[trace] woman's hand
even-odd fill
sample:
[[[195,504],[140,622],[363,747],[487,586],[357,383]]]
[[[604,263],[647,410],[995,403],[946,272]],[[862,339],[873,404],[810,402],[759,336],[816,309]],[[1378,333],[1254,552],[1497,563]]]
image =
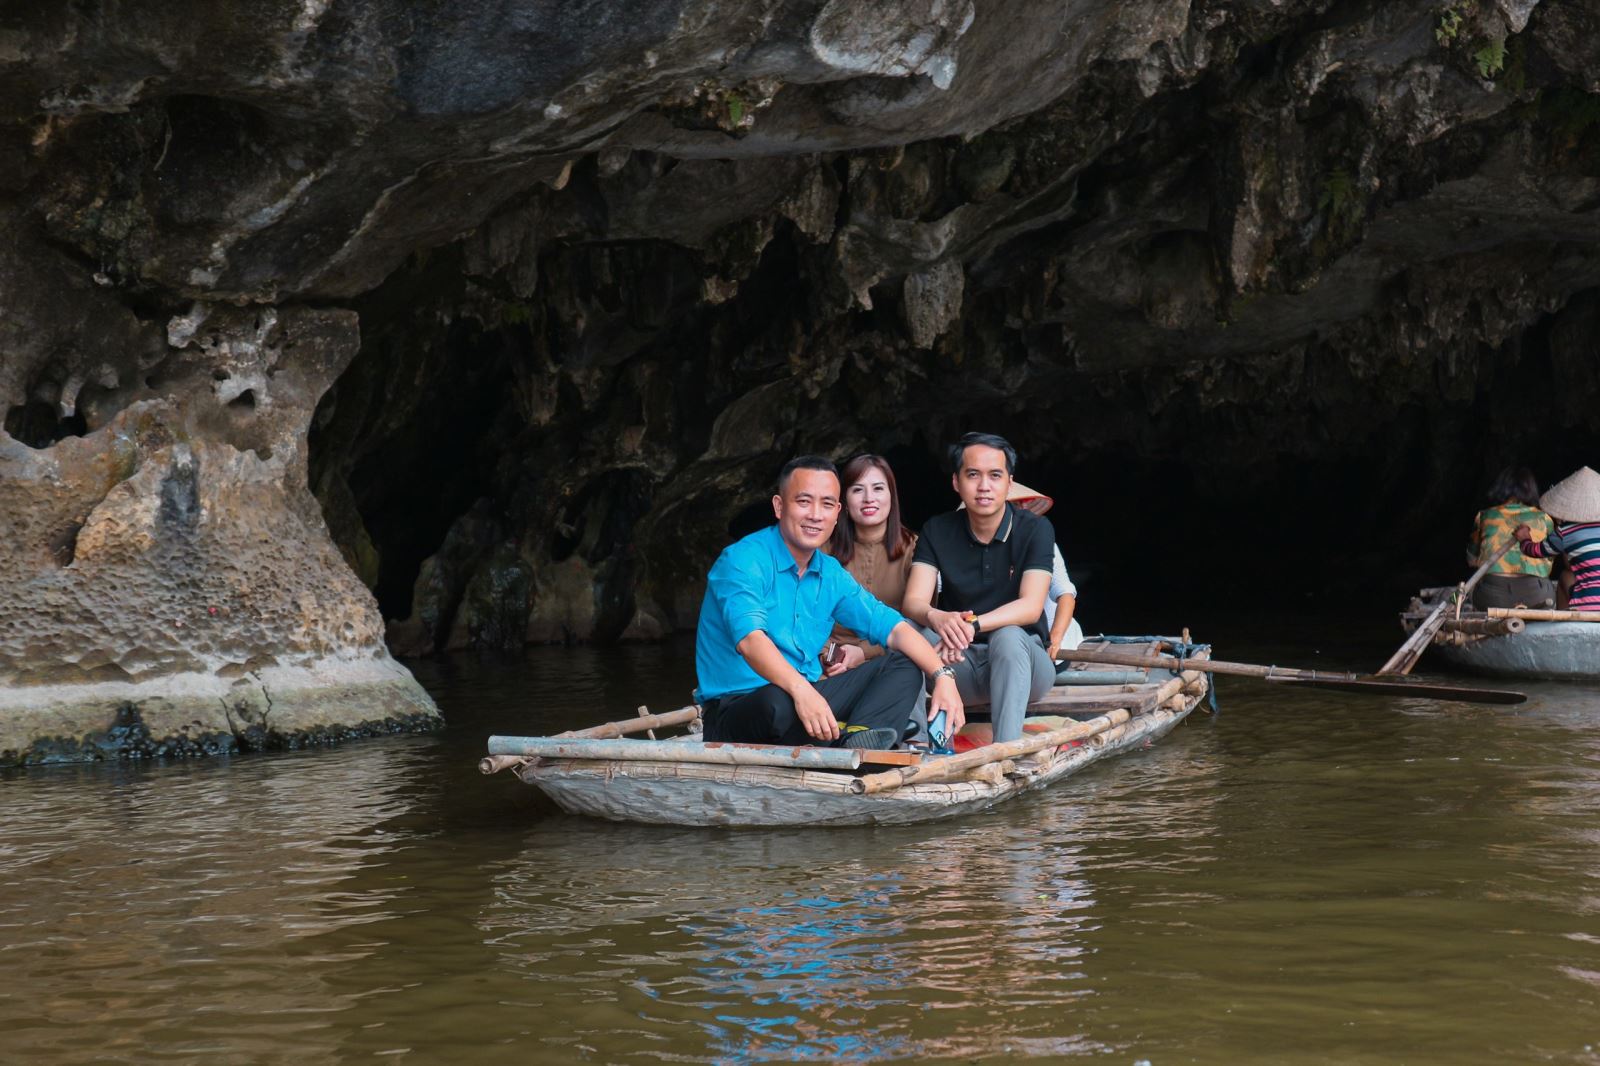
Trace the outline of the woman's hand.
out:
[[[865,662],[865,654],[862,648],[856,645],[845,643],[841,643],[836,646],[833,660],[826,665],[824,672],[827,677],[836,676],[861,665]]]
[[[1519,543],[1532,540],[1532,532],[1530,528],[1527,524],[1520,524],[1514,532],[1514,537]]]

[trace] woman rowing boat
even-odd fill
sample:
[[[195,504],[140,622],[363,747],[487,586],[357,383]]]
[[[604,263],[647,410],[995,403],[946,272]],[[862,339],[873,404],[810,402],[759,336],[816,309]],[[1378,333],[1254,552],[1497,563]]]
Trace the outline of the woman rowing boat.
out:
[[[1472,604],[1479,609],[1525,607],[1529,608],[1554,607],[1556,598],[1555,585],[1550,579],[1551,561],[1523,554],[1515,545],[1523,529],[1528,530],[1532,539],[1544,541],[1555,529],[1550,517],[1538,509],[1539,490],[1532,472],[1525,467],[1505,467],[1487,492],[1489,506],[1478,512],[1468,550],[1469,563],[1476,568],[1494,559],[1503,546],[1513,547],[1496,561],[1472,593]]]

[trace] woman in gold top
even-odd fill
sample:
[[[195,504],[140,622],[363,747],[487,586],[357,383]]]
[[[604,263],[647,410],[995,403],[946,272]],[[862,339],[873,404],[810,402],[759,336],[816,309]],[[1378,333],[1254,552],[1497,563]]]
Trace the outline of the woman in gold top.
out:
[[[828,551],[875,597],[898,612],[902,607],[917,537],[902,525],[895,477],[887,461],[880,455],[862,454],[846,462],[840,471],[845,507],[835,527]],[[830,677],[884,653],[884,648],[871,644],[842,626],[836,627],[823,654],[826,672]]]
[[[1526,467],[1506,467],[1496,478],[1487,495],[1489,506],[1478,513],[1468,551],[1469,563],[1475,567],[1490,559],[1505,543],[1517,544],[1515,534],[1519,526],[1529,526],[1531,539],[1544,540],[1554,529],[1553,521],[1538,507],[1539,491],[1533,474]],[[1490,607],[1550,607],[1556,604],[1556,587],[1550,578],[1551,561],[1526,556],[1514,545],[1496,564],[1473,591],[1472,604],[1480,610]]]

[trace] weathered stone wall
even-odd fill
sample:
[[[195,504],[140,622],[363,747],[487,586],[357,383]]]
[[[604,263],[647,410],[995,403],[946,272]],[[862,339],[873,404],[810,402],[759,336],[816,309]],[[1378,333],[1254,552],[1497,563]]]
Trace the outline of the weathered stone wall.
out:
[[[23,337],[8,351],[10,432],[0,439],[0,511],[8,521],[0,547],[0,760],[43,760],[111,755],[186,754],[302,744],[373,731],[427,727],[438,715],[430,700],[385,651],[382,621],[371,595],[337,554],[306,480],[305,430],[313,405],[357,349],[359,328],[353,311],[298,308],[243,309],[196,303],[159,333],[124,314],[106,317],[138,341],[128,346],[65,344],[50,336]],[[31,322],[68,328],[72,319],[36,314]],[[83,306],[104,298],[90,291],[76,294]]]

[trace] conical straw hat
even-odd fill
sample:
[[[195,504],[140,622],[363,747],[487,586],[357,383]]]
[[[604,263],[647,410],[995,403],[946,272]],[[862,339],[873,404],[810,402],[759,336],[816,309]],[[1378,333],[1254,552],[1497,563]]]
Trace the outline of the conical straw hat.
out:
[[[1014,480],[1006,498],[1026,510],[1038,515],[1043,515],[1053,507],[1053,499]]]
[[[1540,506],[1545,512],[1558,519],[1568,522],[1600,522],[1600,474],[1588,466],[1584,466],[1546,491],[1540,499]]]
[[[1014,480],[1007,496],[1007,500],[1016,504],[1021,508],[1038,515],[1044,515],[1053,505],[1053,499]],[[957,510],[965,509],[965,502],[957,505]]]

